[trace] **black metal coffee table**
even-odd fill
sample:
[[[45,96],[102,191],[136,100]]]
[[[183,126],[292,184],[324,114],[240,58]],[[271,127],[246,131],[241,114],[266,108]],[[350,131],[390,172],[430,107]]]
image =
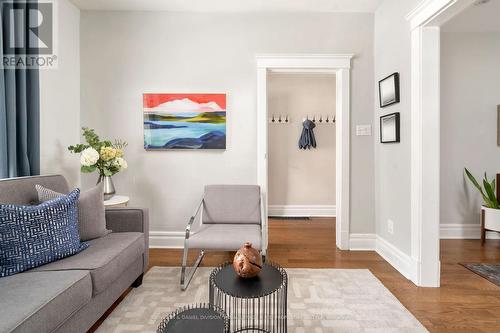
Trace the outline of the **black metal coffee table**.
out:
[[[199,304],[177,309],[161,322],[157,330],[157,333],[198,333],[202,332],[211,333],[229,333],[230,324],[229,319],[221,309],[213,305]]]
[[[238,276],[234,271],[231,263],[227,263],[213,270],[209,280],[209,303],[221,308],[229,316],[231,332],[287,332],[287,275],[284,269],[276,264],[268,262],[264,264],[261,272],[255,278],[245,279]]]

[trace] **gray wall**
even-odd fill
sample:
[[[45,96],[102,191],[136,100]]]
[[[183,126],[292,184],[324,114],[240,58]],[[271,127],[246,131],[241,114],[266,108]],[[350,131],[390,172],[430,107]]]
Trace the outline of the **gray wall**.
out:
[[[298,141],[303,128],[302,124],[303,118],[322,115],[325,119],[328,114],[331,120],[335,114],[336,106],[336,75],[279,74],[270,74],[268,82],[268,114],[287,115],[291,118],[288,124],[274,123],[269,123],[268,156],[269,188],[269,205],[335,205],[336,185],[336,169],[335,124],[318,122],[314,132],[317,143],[317,149],[304,150],[298,149]]]
[[[41,70],[40,75],[41,97],[40,95],[41,109],[40,139],[41,143],[41,174],[64,174],[71,186],[80,186],[80,169],[78,156],[72,155],[67,151],[67,146],[80,142],[80,10],[67,0],[58,0],[58,53],[58,68]]]
[[[375,136],[374,140],[375,148],[375,190],[376,224],[377,234],[407,254],[411,254],[410,186],[410,176],[411,172],[410,159],[410,111],[411,67],[410,56],[411,40],[409,24],[404,17],[419,3],[419,0],[385,0],[376,11],[375,16],[374,62],[375,72],[375,109],[374,120]],[[378,99],[378,81],[394,72],[400,72],[401,103],[380,109]],[[379,144],[379,116],[394,112],[400,112],[401,128],[401,142],[392,144]],[[392,235],[388,231],[388,219],[394,221],[394,231]]]
[[[497,105],[500,105],[500,33],[478,33],[450,32],[441,34],[441,198],[441,224],[464,224],[479,223],[479,212],[482,199],[463,174],[463,168],[467,167],[479,180],[485,171],[491,179],[499,171],[500,159],[500,149],[497,145]]]
[[[130,169],[114,177],[118,192],[129,194],[133,204],[149,206],[151,210],[151,231],[181,231],[184,226],[202,192],[203,185],[213,183],[256,183],[256,76],[255,55],[261,53],[354,53],[352,76],[352,130],[359,123],[368,124],[373,121],[373,14],[259,14],[255,13],[219,14],[153,12],[82,12],[81,25],[81,70],[81,125],[93,127],[104,136],[126,139],[130,144],[126,151]],[[192,151],[145,152],[143,148],[142,111],[142,96],[143,92],[226,92],[228,101],[227,150],[222,152]],[[371,137],[353,137],[351,141],[352,185],[351,196],[351,232],[367,233],[374,232],[373,181],[373,145]],[[96,180],[95,175],[82,177],[84,184],[88,186]]]

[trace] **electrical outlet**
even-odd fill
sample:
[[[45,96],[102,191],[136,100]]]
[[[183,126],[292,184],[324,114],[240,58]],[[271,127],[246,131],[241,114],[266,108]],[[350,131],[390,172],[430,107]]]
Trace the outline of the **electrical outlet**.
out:
[[[394,223],[391,219],[387,220],[387,227],[388,233],[393,234],[394,232]]]

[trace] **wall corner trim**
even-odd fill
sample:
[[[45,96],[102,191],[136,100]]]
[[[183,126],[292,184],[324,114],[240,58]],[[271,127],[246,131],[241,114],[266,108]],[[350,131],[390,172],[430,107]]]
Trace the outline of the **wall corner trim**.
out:
[[[405,16],[406,20],[410,22],[410,29],[412,30],[420,26],[422,26],[428,23],[438,16],[450,6],[456,2],[461,0],[424,0],[414,9]]]
[[[356,233],[351,233],[349,239],[349,250],[354,251],[375,251],[376,249],[376,242],[377,238],[376,234],[372,233],[368,234]]]
[[[397,248],[392,244],[383,238],[377,235],[376,242],[376,252],[390,264],[398,271],[409,280],[415,281],[417,263],[408,255],[403,252]]]

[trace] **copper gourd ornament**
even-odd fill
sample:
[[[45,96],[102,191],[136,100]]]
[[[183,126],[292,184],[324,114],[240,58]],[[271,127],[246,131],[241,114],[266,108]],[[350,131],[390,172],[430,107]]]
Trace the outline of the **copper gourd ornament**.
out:
[[[256,276],[261,271],[262,267],[262,257],[259,251],[253,248],[251,242],[246,242],[236,253],[234,257],[233,263],[233,267],[237,275],[243,278],[251,278]]]

